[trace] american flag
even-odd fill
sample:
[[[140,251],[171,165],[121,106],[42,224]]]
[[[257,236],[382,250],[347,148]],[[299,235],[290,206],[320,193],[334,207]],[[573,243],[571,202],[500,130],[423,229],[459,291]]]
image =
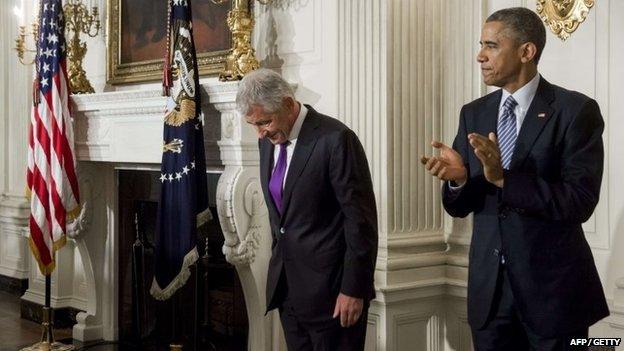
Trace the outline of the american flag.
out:
[[[61,0],[42,0],[40,6],[38,48],[33,97],[35,101],[32,109],[29,139],[27,182],[31,205],[31,214],[29,220],[31,249],[38,262],[40,270],[45,276],[55,269],[54,253],[65,244],[66,220],[77,215],[80,209],[78,184],[76,174],[73,147],[74,143],[69,104],[69,88],[66,65],[66,51],[64,33],[65,25]]]

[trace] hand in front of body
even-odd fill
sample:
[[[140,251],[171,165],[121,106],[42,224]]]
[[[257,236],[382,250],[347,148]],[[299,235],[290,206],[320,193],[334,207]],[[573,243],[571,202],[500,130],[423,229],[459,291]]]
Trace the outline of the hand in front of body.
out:
[[[503,187],[504,180],[503,175],[503,169],[500,151],[496,135],[492,132],[490,132],[487,139],[486,137],[476,133],[472,133],[468,135],[469,143],[474,149],[475,154],[482,164],[484,171],[484,175],[487,180],[498,187]]]
[[[461,155],[447,145],[437,141],[433,141],[431,145],[440,151],[439,156],[434,156],[430,157],[422,156],[420,161],[425,167],[428,172],[434,176],[444,181],[453,181],[459,186],[463,186],[467,180],[467,171],[464,165]]]
[[[340,322],[342,327],[349,327],[355,324],[361,316],[363,308],[363,299],[349,296],[340,293],[337,298],[335,307],[333,315],[333,318],[340,316]]]

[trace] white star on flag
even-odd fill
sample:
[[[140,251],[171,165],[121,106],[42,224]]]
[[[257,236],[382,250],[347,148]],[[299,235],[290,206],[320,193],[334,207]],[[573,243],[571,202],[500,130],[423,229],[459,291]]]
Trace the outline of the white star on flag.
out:
[[[47,37],[47,41],[50,43],[54,43],[58,42],[58,36],[55,34],[49,34]]]
[[[41,79],[41,84],[44,88],[45,87],[49,84],[48,82],[48,78],[45,78]]]
[[[182,176],[180,172],[176,172],[176,174],[175,179],[179,181],[181,180]]]
[[[182,173],[186,175],[190,170],[189,169],[187,166],[184,166],[182,172]]]
[[[159,179],[160,179],[161,183],[162,183],[167,179],[166,175],[161,173],[161,175]]]

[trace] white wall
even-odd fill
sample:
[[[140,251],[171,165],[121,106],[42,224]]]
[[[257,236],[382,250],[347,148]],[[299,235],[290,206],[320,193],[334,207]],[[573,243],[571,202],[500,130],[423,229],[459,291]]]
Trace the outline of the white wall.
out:
[[[299,99],[306,103],[312,104],[320,111],[327,114],[337,116],[337,68],[338,59],[337,50],[337,30],[338,26],[337,15],[339,1],[331,0],[278,0],[273,6],[256,6],[256,29],[253,34],[253,41],[258,59],[263,67],[274,68],[281,72],[288,81],[298,84],[297,94]]]
[[[30,79],[32,66],[25,66],[19,63],[14,47],[19,25],[27,22],[30,3],[19,0],[3,1],[0,5],[0,45],[3,57],[0,70],[0,179],[0,274],[14,278],[23,279],[27,278],[28,272],[28,248],[27,243],[23,238],[23,227],[27,224],[28,212],[28,204],[25,197],[25,185],[27,142],[27,134],[30,117],[31,83]],[[25,60],[32,60],[32,56],[28,55]],[[14,14],[15,6],[19,15]]]

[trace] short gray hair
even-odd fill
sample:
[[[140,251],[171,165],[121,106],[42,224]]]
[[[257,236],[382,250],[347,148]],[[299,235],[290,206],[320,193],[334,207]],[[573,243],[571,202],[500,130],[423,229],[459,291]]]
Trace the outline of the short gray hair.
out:
[[[536,46],[537,50],[534,60],[536,65],[538,63],[546,43],[546,33],[544,24],[538,15],[529,9],[522,7],[515,7],[500,10],[493,13],[487,18],[486,23],[495,21],[502,22],[509,31],[510,36],[520,44],[531,42]]]
[[[236,98],[237,110],[244,116],[249,114],[253,105],[260,105],[268,113],[274,113],[282,108],[284,98],[290,97],[294,99],[294,93],[292,87],[277,73],[269,69],[261,68],[246,74],[240,83]]]

